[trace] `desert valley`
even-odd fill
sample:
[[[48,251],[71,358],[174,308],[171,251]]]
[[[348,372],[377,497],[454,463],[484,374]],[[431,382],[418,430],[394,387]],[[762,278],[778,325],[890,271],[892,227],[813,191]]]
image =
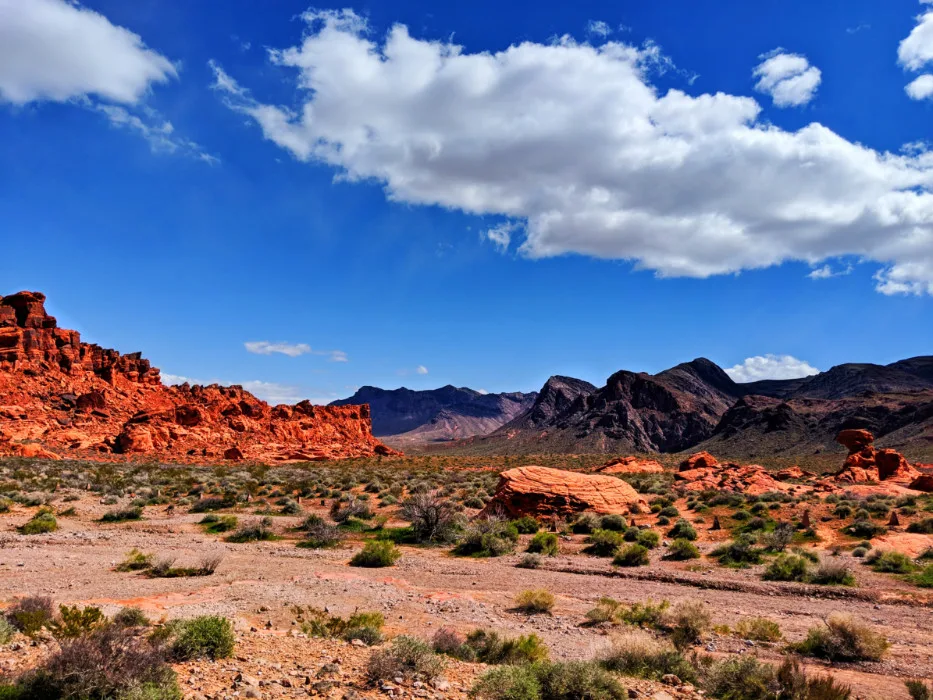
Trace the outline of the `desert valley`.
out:
[[[137,691],[146,697],[207,699],[304,697],[531,698],[549,683],[568,688],[566,697],[745,698],[909,697],[933,674],[933,464],[925,463],[933,442],[933,360],[922,357],[888,366],[842,366],[807,380],[738,385],[708,360],[696,360],[655,376],[619,371],[603,388],[555,376],[537,394],[492,396],[453,388],[380,397],[368,404],[270,406],[238,386],[166,386],[142,353],[125,354],[87,344],[48,315],[38,291],[0,297],[0,601],[0,662],[4,699],[54,686],[82,698],[100,683],[118,689],[129,672],[152,675]]]

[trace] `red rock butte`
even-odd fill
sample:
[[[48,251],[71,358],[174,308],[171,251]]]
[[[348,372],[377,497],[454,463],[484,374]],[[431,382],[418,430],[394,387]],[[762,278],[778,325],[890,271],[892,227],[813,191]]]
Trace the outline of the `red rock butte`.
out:
[[[270,462],[318,460],[396,454],[372,436],[369,405],[315,406],[305,400],[295,405],[271,406],[238,386],[164,386],[159,371],[138,353],[125,354],[81,341],[79,332],[58,328],[56,319],[45,312],[45,295],[37,292],[23,292],[0,298],[0,455],[54,458],[61,456],[100,459],[115,455],[150,457],[179,463],[226,459]]]

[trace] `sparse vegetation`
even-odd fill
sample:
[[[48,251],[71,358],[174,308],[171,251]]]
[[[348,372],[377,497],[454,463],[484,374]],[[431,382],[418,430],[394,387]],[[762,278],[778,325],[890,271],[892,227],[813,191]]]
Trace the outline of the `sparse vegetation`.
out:
[[[543,532],[538,532],[532,539],[527,549],[528,552],[541,554],[549,556],[556,556],[559,552],[559,541],[557,535],[553,533]]]
[[[886,638],[867,625],[854,619],[850,616],[837,613],[829,616],[823,626],[811,628],[805,640],[790,647],[793,651],[806,655],[833,661],[877,661],[881,659],[890,645]]]
[[[173,657],[179,660],[189,660],[199,658],[219,659],[231,656],[235,646],[235,637],[231,622],[223,617],[210,615],[206,615],[182,621],[175,625],[172,630],[174,638],[171,644],[171,649]]]
[[[374,683],[398,677],[429,680],[438,676],[444,667],[444,660],[434,652],[430,645],[419,639],[409,636],[401,635],[394,638],[388,648],[373,651],[367,666],[367,675],[370,681]]]
[[[624,687],[610,674],[592,662],[568,662],[556,663],[545,662],[521,666],[506,666],[493,669],[480,678],[471,691],[471,696],[485,700],[621,700],[627,697]]]
[[[28,535],[45,534],[59,530],[58,522],[50,508],[40,508],[27,522],[18,528],[21,534]]]
[[[555,596],[545,589],[529,589],[520,592],[515,599],[516,609],[529,614],[537,614],[550,613],[554,606],[555,602]]]
[[[355,554],[350,561],[351,566],[374,568],[393,566],[402,555],[401,551],[390,541],[383,540],[367,541],[362,550]]]
[[[782,637],[780,626],[775,621],[762,617],[742,618],[736,625],[734,632],[737,637],[754,641],[763,642],[778,642]]]

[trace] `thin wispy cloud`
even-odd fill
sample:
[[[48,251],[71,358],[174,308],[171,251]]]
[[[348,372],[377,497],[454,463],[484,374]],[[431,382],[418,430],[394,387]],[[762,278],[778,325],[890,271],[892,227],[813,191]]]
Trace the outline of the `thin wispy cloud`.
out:
[[[327,356],[331,362],[348,362],[348,354],[340,350],[314,350],[310,345],[303,343],[273,342],[266,341],[250,341],[243,344],[248,353],[263,355],[281,354],[290,357],[297,357],[305,355]]]
[[[834,269],[830,264],[826,264],[811,271],[807,276],[809,279],[819,280],[848,275],[853,271],[854,267],[850,264],[843,268]]]

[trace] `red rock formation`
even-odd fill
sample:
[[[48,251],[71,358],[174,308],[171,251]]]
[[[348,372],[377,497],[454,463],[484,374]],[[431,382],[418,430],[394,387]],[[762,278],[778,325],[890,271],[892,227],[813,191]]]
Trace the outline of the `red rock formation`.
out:
[[[91,458],[113,454],[142,456],[189,462],[226,458],[262,461],[315,460],[395,453],[372,437],[369,406],[316,407],[305,401],[293,406],[281,405],[272,407],[238,386],[163,386],[158,370],[138,353],[126,354],[81,342],[78,332],[58,328],[55,319],[44,312],[44,294],[23,292],[0,298],[0,453],[55,458],[58,454]]]
[[[761,465],[741,465],[730,463],[721,464],[713,458],[714,466],[684,469],[674,475],[675,479],[686,491],[729,491],[754,495],[775,491],[788,491],[798,487],[777,481]],[[708,463],[705,458],[698,463]],[[712,457],[706,453],[707,458]]]
[[[590,475],[539,466],[526,466],[503,471],[496,492],[481,514],[502,514],[513,517],[529,514],[537,516],[565,516],[585,511],[607,514],[614,513],[621,514],[638,512],[646,503],[628,483],[614,477],[602,475]]]
[[[850,450],[842,469],[834,476],[837,481],[852,483],[861,483],[873,481],[886,481],[906,485],[912,483],[920,476],[920,472],[912,467],[902,455],[893,449],[878,449],[873,446],[874,436],[868,430],[843,430],[835,439]]]
[[[719,462],[714,456],[707,452],[703,451],[691,455],[680,464],[679,471],[685,471],[697,469],[705,469],[717,466]]]
[[[603,474],[632,474],[663,473],[664,469],[660,462],[655,460],[639,458],[635,456],[627,456],[611,460],[605,464],[598,467],[593,471]]]

